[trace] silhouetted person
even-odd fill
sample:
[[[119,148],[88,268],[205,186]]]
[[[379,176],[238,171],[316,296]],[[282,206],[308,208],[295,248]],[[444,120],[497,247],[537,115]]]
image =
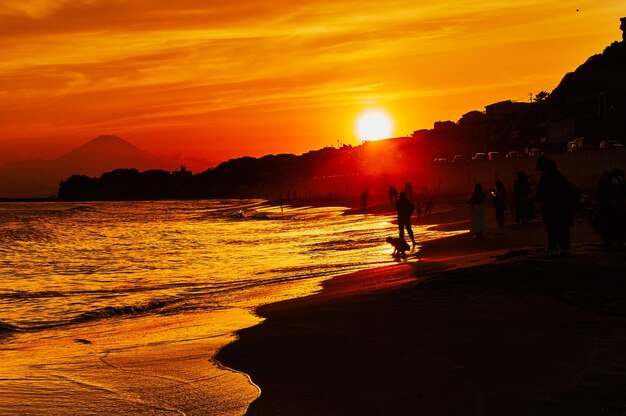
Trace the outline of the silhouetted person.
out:
[[[395,186],[393,185],[391,185],[388,192],[388,196],[390,205],[392,208],[398,196],[398,192]]]
[[[368,193],[367,189],[364,188],[362,191],[361,196],[362,211],[366,213],[367,207]]]
[[[413,196],[413,188],[411,182],[406,182],[404,189],[405,193],[406,191],[407,197],[410,201],[411,200]]]
[[[281,212],[283,212],[283,198],[282,191],[279,196],[279,202],[280,204]]]
[[[605,171],[598,182],[595,194],[596,205],[594,214],[589,219],[591,224],[601,237],[605,246],[611,247],[615,241],[618,245],[623,244],[623,191],[618,169],[611,173]]]
[[[404,260],[406,257],[406,250],[408,250],[411,248],[409,246],[403,238],[399,238],[387,237],[386,242],[390,244],[394,247],[394,251],[392,256],[397,259],[403,258]]]
[[[430,197],[426,203],[424,209],[425,207],[425,215],[428,216],[430,215],[434,206],[434,201],[432,197]]]
[[[397,200],[396,203],[397,218],[399,231],[399,237],[404,240],[404,230],[405,228],[413,244],[414,248],[416,244],[414,237],[414,234],[411,225],[411,217],[415,206],[407,197],[407,191],[401,191]]]
[[[534,183],[531,178],[522,171],[518,171],[513,184],[513,197],[515,204],[516,223],[521,225],[526,223],[530,223],[533,221],[534,213],[534,202],[531,187]]]
[[[471,207],[471,215],[470,232],[473,233],[474,239],[479,240],[483,238],[483,233],[486,227],[485,211],[484,207],[485,197],[481,184],[477,183],[475,186],[474,191],[468,202]]]
[[[422,195],[421,193],[418,197],[415,206],[416,204],[416,217],[418,221],[420,220],[422,212]]]
[[[570,245],[570,226],[573,222],[573,218],[572,209],[578,201],[580,194],[578,190],[557,170],[556,162],[543,156],[538,159],[536,169],[541,172],[541,177],[537,187],[536,197],[537,201],[541,203],[541,212],[548,239],[548,247],[543,254],[549,256],[569,253]]]
[[[499,233],[503,233],[505,220],[505,210],[507,209],[506,200],[506,194],[504,186],[501,180],[498,180],[495,182],[496,188],[491,195],[493,204],[495,211],[496,220],[499,228]]]

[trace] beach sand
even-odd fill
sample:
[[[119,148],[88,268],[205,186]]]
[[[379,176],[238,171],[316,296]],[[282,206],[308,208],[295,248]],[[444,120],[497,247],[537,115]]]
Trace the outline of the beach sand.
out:
[[[545,258],[538,255],[546,236],[540,223],[529,227],[508,226],[504,235],[487,234],[483,241],[474,241],[466,234],[424,244],[419,260],[335,278],[326,282],[320,294],[260,307],[257,314],[267,319],[261,324],[238,332],[239,339],[222,350],[216,357],[223,365],[247,373],[262,392],[247,411],[251,415],[616,415],[626,415],[626,258],[624,249],[603,249],[595,243],[598,239],[584,219],[577,219],[573,232],[572,255]],[[466,227],[465,208],[443,211],[424,221],[444,222],[447,230]]]

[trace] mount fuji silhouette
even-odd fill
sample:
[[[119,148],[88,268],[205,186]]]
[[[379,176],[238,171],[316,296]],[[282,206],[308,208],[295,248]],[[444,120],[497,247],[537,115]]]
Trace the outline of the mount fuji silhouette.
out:
[[[176,166],[175,161],[153,155],[119,137],[111,135],[102,135],[57,158],[48,160],[33,160],[9,162],[0,168],[0,197],[16,198],[37,197],[45,197],[53,195],[58,188],[59,182],[73,174],[80,174],[92,177],[97,176],[104,172],[123,167],[136,168],[141,170],[170,168]]]

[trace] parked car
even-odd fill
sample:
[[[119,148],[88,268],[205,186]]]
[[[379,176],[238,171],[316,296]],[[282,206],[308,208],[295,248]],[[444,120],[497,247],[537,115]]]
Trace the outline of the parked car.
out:
[[[570,152],[584,150],[599,149],[600,140],[593,137],[579,137],[572,141],[567,143],[567,150]]]
[[[617,141],[613,140],[602,140],[599,145],[599,149],[605,150],[611,148],[615,148],[622,147],[624,146]]]
[[[455,155],[452,160],[452,163],[460,163],[465,161],[466,160],[464,156],[462,155]]]
[[[435,158],[433,161],[433,163],[437,164],[441,164],[448,163],[448,162],[447,158]]]
[[[534,157],[535,156],[543,156],[544,154],[544,153],[541,149],[535,148],[533,148],[528,151],[528,156]]]
[[[492,152],[488,152],[488,159],[491,160],[496,160],[501,158],[501,156],[500,152],[494,151],[490,151]]]
[[[506,154],[506,158],[510,159],[515,158],[522,158],[523,156],[520,152],[516,151],[510,151]]]
[[[480,153],[476,153],[472,156],[472,160],[482,161],[488,159],[486,153],[478,152]]]

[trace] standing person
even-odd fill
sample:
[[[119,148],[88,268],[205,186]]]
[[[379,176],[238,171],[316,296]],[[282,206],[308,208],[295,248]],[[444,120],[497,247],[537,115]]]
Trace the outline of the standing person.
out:
[[[474,191],[468,202],[471,206],[471,217],[470,232],[474,234],[474,239],[479,240],[483,238],[483,233],[486,227],[485,211],[484,208],[485,196],[481,184],[477,183],[475,186]]]
[[[362,191],[361,196],[362,212],[363,210],[364,214],[367,210],[367,206],[368,192],[366,188],[365,187]]]
[[[416,204],[416,217],[418,221],[418,223],[421,218],[422,210],[422,195],[420,194],[417,199]]]
[[[578,190],[557,170],[556,162],[543,156],[538,159],[536,166],[536,170],[541,172],[541,176],[537,187],[536,200],[541,203],[541,212],[548,239],[548,246],[543,255],[550,256],[561,254],[568,254],[570,249],[570,226],[573,222],[572,208],[578,201],[580,194]]]
[[[399,231],[399,236],[402,240],[404,237],[404,231],[405,227],[414,247],[415,249],[416,244],[413,231],[411,225],[411,217],[415,206],[407,197],[407,191],[401,191],[398,198],[396,202],[397,219]]]
[[[604,171],[598,183],[595,194],[595,198],[597,205],[597,210],[592,224],[598,233],[602,238],[603,242],[606,247],[611,247],[615,238],[617,229],[616,224],[616,210],[615,199],[616,195],[615,188],[610,172]]]
[[[534,201],[531,187],[535,185],[535,183],[531,176],[526,174],[521,170],[517,172],[513,185],[513,198],[515,202],[516,223],[520,225],[533,223],[534,213]]]
[[[428,216],[430,215],[434,206],[434,202],[433,197],[430,197],[425,205],[425,215]]]
[[[506,195],[504,186],[502,180],[498,180],[495,182],[496,188],[492,195],[492,201],[495,209],[495,213],[496,219],[499,229],[499,234],[502,234],[504,229],[505,215],[505,210],[507,209],[506,200]]]
[[[413,198],[413,188],[411,182],[406,182],[405,187],[404,185],[404,190],[406,193],[409,200]]]
[[[389,188],[388,195],[390,206],[393,207],[393,205],[395,202],[398,196],[398,192],[395,186],[393,185],[392,184]]]
[[[530,192],[530,187],[527,178],[526,174],[521,170],[517,172],[516,177],[513,184],[513,199],[515,203],[515,211],[516,223],[520,225],[524,224],[528,221],[527,214],[526,199]]]

